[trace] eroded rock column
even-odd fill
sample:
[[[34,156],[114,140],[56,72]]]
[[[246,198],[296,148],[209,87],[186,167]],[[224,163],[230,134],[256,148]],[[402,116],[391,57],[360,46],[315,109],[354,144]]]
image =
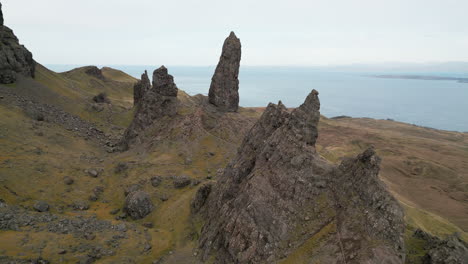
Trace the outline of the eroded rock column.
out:
[[[223,111],[233,112],[237,111],[239,104],[239,95],[238,91],[239,87],[239,82],[238,78],[241,56],[241,45],[240,40],[232,31],[224,43],[220,59],[213,76],[209,92],[209,102]]]

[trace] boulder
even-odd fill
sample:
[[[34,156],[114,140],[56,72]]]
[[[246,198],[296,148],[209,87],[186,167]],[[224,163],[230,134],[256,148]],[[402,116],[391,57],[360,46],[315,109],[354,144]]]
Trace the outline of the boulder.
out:
[[[143,191],[136,191],[128,194],[126,198],[123,210],[126,213],[134,220],[141,219],[151,213],[154,207],[149,194]]]
[[[184,176],[174,176],[173,179],[173,184],[175,188],[183,188],[191,184],[191,180],[188,176],[182,175]]]
[[[110,101],[107,96],[106,93],[99,93],[99,94],[93,97],[93,101],[96,103],[100,104],[101,103],[110,103]]]
[[[238,91],[239,87],[239,82],[238,78],[241,56],[241,45],[240,41],[232,31],[224,42],[221,56],[212,79],[209,91],[209,102],[223,111],[233,112],[237,111],[239,104],[239,95]]]

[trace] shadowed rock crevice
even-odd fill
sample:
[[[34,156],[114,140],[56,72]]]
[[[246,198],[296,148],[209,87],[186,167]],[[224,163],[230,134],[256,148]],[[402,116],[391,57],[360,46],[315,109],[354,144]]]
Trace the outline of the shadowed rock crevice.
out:
[[[241,45],[240,41],[232,31],[223,44],[222,53],[218,64],[214,73],[209,91],[209,102],[223,111],[233,112],[237,111],[239,104],[239,95],[238,91],[239,87],[239,82],[238,78],[241,56]]]
[[[396,200],[387,192],[378,178],[379,164],[380,160],[371,148],[356,158],[345,161],[338,167],[331,165],[318,155],[315,148],[320,104],[318,97],[318,91],[313,90],[301,106],[289,112],[280,101],[278,105],[269,104],[261,117],[246,136],[235,159],[228,165],[209,195],[202,213],[206,219],[199,242],[203,260],[208,259],[212,254],[216,255],[216,263],[273,263],[287,259],[303,246],[315,240],[318,233],[322,236],[313,253],[308,258],[311,262],[330,263],[381,263],[380,260],[385,260],[389,263],[404,263],[402,236],[404,229],[403,212]]]
[[[20,44],[18,39],[10,28],[4,26],[3,15],[1,9],[1,3],[0,6],[0,74],[0,83],[5,84],[14,83],[16,80],[16,74],[20,74],[29,77],[34,77],[35,71],[35,63],[33,59],[32,53],[27,50],[24,46]]]

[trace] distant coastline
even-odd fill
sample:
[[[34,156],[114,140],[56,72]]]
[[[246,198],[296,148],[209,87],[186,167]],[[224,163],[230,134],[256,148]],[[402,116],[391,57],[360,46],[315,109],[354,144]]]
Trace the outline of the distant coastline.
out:
[[[468,83],[468,78],[454,77],[431,76],[423,75],[374,75],[372,76],[377,78],[394,79],[408,79],[421,80],[442,81],[456,81],[460,83]]]

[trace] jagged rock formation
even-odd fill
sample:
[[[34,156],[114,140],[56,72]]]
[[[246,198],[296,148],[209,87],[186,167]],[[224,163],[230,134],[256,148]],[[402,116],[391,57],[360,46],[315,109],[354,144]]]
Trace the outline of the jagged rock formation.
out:
[[[209,102],[224,111],[234,112],[237,111],[239,103],[239,96],[238,92],[239,86],[239,82],[238,78],[241,56],[241,45],[240,41],[232,31],[224,43],[220,59],[213,76],[209,92]]]
[[[404,248],[402,236],[405,228],[402,209],[397,202],[386,190],[378,178],[380,160],[376,155],[373,149],[369,149],[354,159],[345,160],[340,166],[336,167],[326,162],[316,153],[315,146],[320,104],[318,98],[318,92],[314,90],[300,107],[289,113],[281,102],[277,105],[270,103],[262,116],[246,136],[235,159],[229,164],[209,195],[204,216],[206,220],[199,242],[203,260],[208,259],[211,254],[216,254],[216,263],[273,263],[290,258],[293,263],[404,263]],[[314,244],[314,251],[300,251]]]
[[[166,67],[162,66],[161,67],[153,72],[153,80],[152,84],[154,89],[161,95],[163,96],[167,96],[176,97],[178,92],[178,89],[174,82],[173,76],[168,74],[168,71]]]
[[[414,232],[413,236],[425,242],[424,249],[428,251],[422,258],[422,264],[449,264],[468,263],[468,244],[461,239],[457,233],[451,235],[445,239],[441,239],[437,237],[431,235],[419,229]]]
[[[127,128],[121,141],[121,149],[126,150],[131,143],[135,141],[139,134],[154,123],[159,119],[165,117],[171,117],[177,114],[177,97],[178,89],[174,81],[173,76],[168,74],[168,69],[163,66],[155,70],[153,74],[153,86],[148,86],[149,81],[146,72],[142,75],[142,79],[136,86],[137,90],[134,95],[137,102],[133,120],[130,126]]]
[[[11,29],[5,26],[4,25],[3,14],[1,10],[1,3],[0,6],[0,83],[5,84],[14,83],[16,80],[16,75],[19,74],[30,77],[34,77],[35,69],[35,63],[32,56],[32,53],[27,50],[23,45],[20,45],[18,40]]]
[[[151,88],[151,83],[148,77],[147,71],[145,69],[145,71],[141,76],[141,80],[138,81],[134,86],[134,106],[137,106],[140,101],[145,93]]]

